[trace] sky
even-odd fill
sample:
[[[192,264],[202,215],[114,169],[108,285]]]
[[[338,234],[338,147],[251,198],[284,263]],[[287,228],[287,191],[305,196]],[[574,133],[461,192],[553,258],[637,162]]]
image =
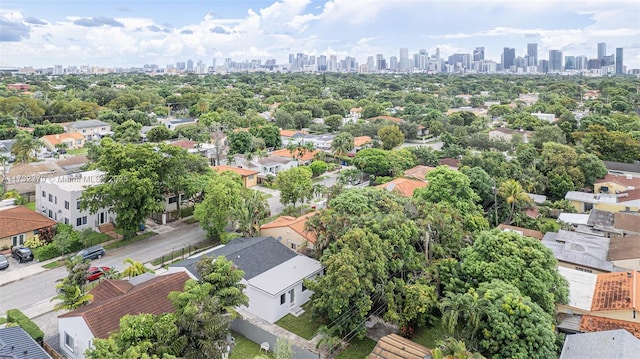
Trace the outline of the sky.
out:
[[[528,43],[538,43],[538,59],[548,59],[549,49],[562,50],[564,55],[584,55],[590,58],[597,58],[597,42],[607,42],[607,54],[614,54],[617,47],[624,47],[624,63],[628,68],[640,68],[640,1],[620,0],[575,1],[559,0],[246,0],[12,0],[1,0],[0,5],[0,66],[32,67],[73,66],[139,67],[145,64],[156,64],[161,67],[190,59],[211,65],[214,57],[219,65],[227,56],[237,61],[275,58],[279,64],[288,62],[288,54],[300,52],[315,55],[353,56],[362,64],[368,56],[382,53],[387,58],[399,55],[399,48],[406,47],[411,55],[424,48],[431,56],[439,47],[441,56],[446,57],[455,53],[471,53],[475,47],[485,47],[485,58],[499,62],[503,47],[515,48],[517,56],[525,56]]]

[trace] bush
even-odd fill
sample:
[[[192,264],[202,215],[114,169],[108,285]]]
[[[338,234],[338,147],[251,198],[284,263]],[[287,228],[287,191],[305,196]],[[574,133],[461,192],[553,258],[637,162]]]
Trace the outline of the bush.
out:
[[[192,216],[195,208],[194,206],[190,206],[192,207],[188,207],[182,208],[180,210],[180,218],[182,218]]]
[[[327,163],[323,161],[317,160],[318,161],[313,161],[309,166],[312,171],[314,177],[316,177],[326,172],[328,167]]]
[[[43,261],[60,256],[62,255],[61,251],[54,243],[32,249],[34,256],[37,261]]]
[[[44,334],[40,328],[18,309],[11,309],[7,311],[7,321],[10,323],[15,323],[19,325],[23,329],[37,342],[42,345],[43,342]]]
[[[379,176],[375,178],[374,185],[380,185],[391,181],[394,178],[387,176]]]
[[[39,237],[32,237],[24,242],[24,246],[28,247],[33,250],[33,249],[45,246],[46,245],[45,241],[40,239]]]

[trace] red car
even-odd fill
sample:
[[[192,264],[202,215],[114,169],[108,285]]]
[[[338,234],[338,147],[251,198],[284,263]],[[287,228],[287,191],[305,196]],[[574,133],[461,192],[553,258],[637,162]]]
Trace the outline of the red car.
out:
[[[90,267],[87,273],[86,280],[88,282],[94,281],[98,279],[104,275],[106,271],[108,271],[112,269],[109,267]]]

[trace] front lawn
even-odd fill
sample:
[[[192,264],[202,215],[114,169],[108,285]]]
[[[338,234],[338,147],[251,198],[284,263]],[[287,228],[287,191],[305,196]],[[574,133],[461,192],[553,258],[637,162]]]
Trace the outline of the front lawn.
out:
[[[306,311],[297,318],[291,314],[288,314],[276,322],[275,324],[305,339],[309,340],[313,338],[322,324],[319,321],[312,318],[309,302],[302,307]]]
[[[436,342],[443,339],[448,336],[450,336],[447,331],[442,325],[439,319],[434,325],[435,326],[427,327],[417,328],[411,340],[428,348],[436,348]]]
[[[77,149],[70,149],[66,151],[66,154],[71,155],[84,155],[88,153],[88,149],[86,148],[79,148]]]
[[[261,354],[260,351],[260,345],[255,343],[251,341],[245,337],[237,333],[233,332],[232,334],[235,339],[235,345],[229,356],[230,359],[251,359]],[[264,351],[261,352],[264,354]]]
[[[335,359],[363,359],[368,357],[377,343],[377,342],[365,337],[365,338],[361,340],[357,339],[353,339],[348,345],[346,349],[341,352]]]

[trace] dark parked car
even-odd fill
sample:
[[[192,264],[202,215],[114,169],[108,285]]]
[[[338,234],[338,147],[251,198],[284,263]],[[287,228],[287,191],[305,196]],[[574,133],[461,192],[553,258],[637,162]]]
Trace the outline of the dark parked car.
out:
[[[106,271],[108,271],[112,268],[108,267],[90,267],[87,273],[86,281],[87,283],[98,279],[104,275]]]
[[[32,251],[27,247],[17,246],[12,248],[12,257],[21,263],[25,261],[29,261],[34,259],[34,257]]]
[[[102,246],[98,245],[96,245],[82,250],[75,255],[81,257],[84,259],[98,259],[105,255],[105,250]]]
[[[0,270],[3,270],[9,267],[9,263],[7,258],[4,255],[0,254]]]

